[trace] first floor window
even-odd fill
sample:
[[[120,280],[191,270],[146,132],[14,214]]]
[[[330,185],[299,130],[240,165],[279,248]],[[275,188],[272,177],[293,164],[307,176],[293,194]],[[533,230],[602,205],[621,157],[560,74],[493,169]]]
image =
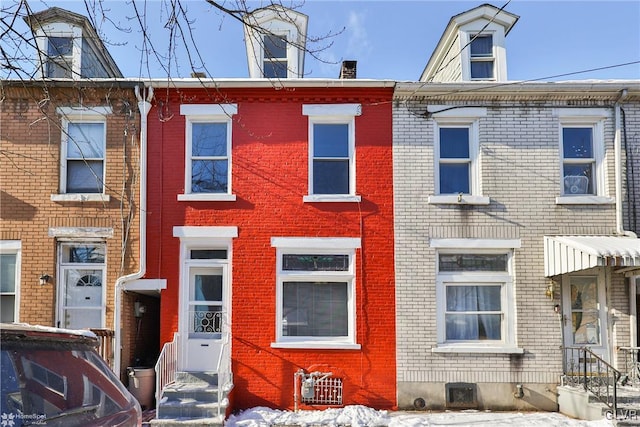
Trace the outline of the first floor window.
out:
[[[0,321],[4,323],[12,323],[18,321],[17,310],[18,297],[19,269],[20,241],[1,241],[0,247]]]
[[[272,245],[277,247],[277,303],[276,342],[303,346],[324,343],[328,345],[355,344],[354,271],[355,248],[359,246],[359,239],[345,238],[273,238]],[[335,245],[334,250],[326,247]]]
[[[104,315],[105,307],[104,302],[106,265],[105,260],[106,245],[99,243],[73,243],[62,243],[59,247],[59,265],[62,281],[60,289],[59,319],[58,323],[60,327],[76,329],[93,328],[104,328]]]
[[[483,344],[512,345],[514,340],[512,323],[514,315],[512,298],[511,259],[511,252],[498,252],[488,251],[476,252],[443,250],[438,253],[438,270],[437,283],[439,322],[439,343],[444,344]]]

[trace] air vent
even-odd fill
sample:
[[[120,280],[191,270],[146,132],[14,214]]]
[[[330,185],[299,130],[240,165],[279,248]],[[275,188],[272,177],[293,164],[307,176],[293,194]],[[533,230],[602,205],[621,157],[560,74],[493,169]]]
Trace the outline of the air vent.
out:
[[[470,409],[478,408],[477,395],[477,388],[476,384],[468,383],[449,383],[445,384],[446,396],[446,404],[447,408]]]

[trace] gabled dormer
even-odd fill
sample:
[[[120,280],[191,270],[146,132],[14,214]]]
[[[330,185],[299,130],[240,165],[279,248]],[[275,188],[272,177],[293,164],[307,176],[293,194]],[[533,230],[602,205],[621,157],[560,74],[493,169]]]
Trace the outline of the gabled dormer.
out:
[[[30,27],[34,35],[38,52],[38,68],[36,74],[36,78],[67,78],[76,80],[86,78],[114,78],[123,77],[115,62],[107,50],[94,28],[86,17],[57,7],[53,7],[27,16],[25,20]]]
[[[488,4],[485,4],[452,17],[419,80],[425,82],[495,81],[507,81],[507,67],[505,41],[506,36],[520,17]]]
[[[308,17],[301,13],[275,4],[265,8],[257,9],[244,17],[244,24],[245,40],[250,78],[302,78],[304,73],[304,55],[306,47],[306,40]]]

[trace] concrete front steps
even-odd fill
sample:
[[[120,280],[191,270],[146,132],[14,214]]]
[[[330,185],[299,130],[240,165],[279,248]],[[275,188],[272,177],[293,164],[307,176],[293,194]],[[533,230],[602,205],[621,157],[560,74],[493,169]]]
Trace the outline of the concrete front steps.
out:
[[[559,412],[568,416],[579,419],[592,421],[606,419],[612,420],[618,426],[640,426],[640,388],[636,387],[620,386],[617,387],[617,414],[614,414],[612,409],[600,401],[591,393],[585,390],[581,387],[563,385],[557,388],[558,398]]]
[[[157,406],[156,418],[150,421],[150,426],[178,427],[187,425],[208,426],[217,426],[222,427],[225,419],[225,413],[229,403],[227,397],[230,389],[218,393],[218,375],[214,372],[177,372],[175,382],[166,386],[162,392],[161,399]]]

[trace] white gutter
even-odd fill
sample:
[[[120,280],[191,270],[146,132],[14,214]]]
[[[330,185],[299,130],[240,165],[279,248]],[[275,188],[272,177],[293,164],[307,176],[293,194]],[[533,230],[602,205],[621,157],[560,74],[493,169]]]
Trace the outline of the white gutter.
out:
[[[114,371],[120,378],[121,360],[121,326],[122,308],[121,310],[123,288],[126,282],[139,279],[144,276],[146,269],[146,225],[147,179],[147,117],[151,107],[150,101],[153,96],[153,88],[148,88],[146,100],[142,97],[139,86],[135,86],[135,92],[138,102],[138,106],[141,117],[140,130],[140,165],[139,169],[140,177],[140,190],[139,213],[140,236],[139,271],[120,277],[116,280],[114,304],[114,330],[115,334],[114,345]]]

